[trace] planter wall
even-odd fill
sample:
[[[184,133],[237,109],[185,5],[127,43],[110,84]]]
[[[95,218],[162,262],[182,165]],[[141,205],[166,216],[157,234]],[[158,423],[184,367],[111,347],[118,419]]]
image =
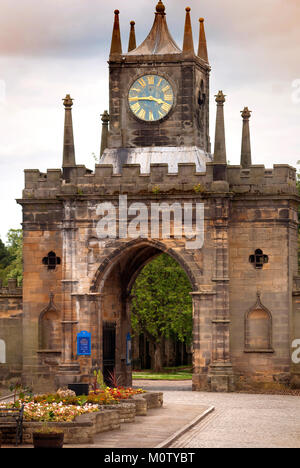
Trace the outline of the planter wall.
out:
[[[135,421],[136,411],[136,405],[135,401],[134,401],[127,400],[117,405],[105,405],[105,408],[119,411],[120,417],[120,422],[123,423],[130,423]]]
[[[50,427],[63,430],[64,434],[64,444],[93,444],[94,440],[94,435],[103,432],[119,429],[121,423],[126,422],[130,423],[134,422],[136,416],[146,416],[148,409],[159,408],[163,405],[163,393],[159,392],[148,392],[144,394],[134,395],[132,399],[124,401],[117,405],[107,405],[100,407],[98,412],[85,414],[77,416],[73,422],[55,422],[49,423]],[[42,428],[45,423],[39,422],[23,422],[23,428],[24,432],[23,439],[23,444],[33,444],[33,432]]]
[[[159,408],[163,406],[163,393],[161,392],[149,392],[142,394],[142,396],[146,401],[147,403],[147,409],[150,409]]]

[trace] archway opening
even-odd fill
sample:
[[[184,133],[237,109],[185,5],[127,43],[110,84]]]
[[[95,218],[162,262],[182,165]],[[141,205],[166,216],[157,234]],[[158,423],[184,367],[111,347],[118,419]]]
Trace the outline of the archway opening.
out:
[[[192,312],[191,285],[185,272],[173,258],[166,254],[161,254],[144,266],[136,279],[131,292],[132,297],[131,320],[133,339],[133,369],[150,369],[159,374],[165,369],[170,371],[183,366],[192,366],[192,335],[193,327]]]
[[[138,308],[143,307],[144,316],[147,310],[151,310],[151,301],[157,305],[152,317],[163,315],[163,308],[168,319],[164,326],[162,320],[158,323],[160,332],[156,334],[156,343],[151,339],[150,367],[171,363],[171,350],[173,344],[173,362],[178,362],[179,355],[185,354],[184,359],[191,365],[192,356],[191,352],[192,340],[192,300],[190,294],[196,287],[196,282],[192,272],[188,266],[188,262],[181,252],[174,251],[157,242],[141,241],[122,246],[113,253],[99,269],[93,286],[93,290],[101,293],[101,310],[100,339],[100,362],[106,382],[113,369],[115,381],[123,385],[132,385],[132,369],[136,364],[129,355],[132,344],[132,337],[139,340],[141,335],[146,335],[150,344],[149,334],[154,332],[154,328],[137,326],[135,330],[132,329],[132,311],[134,307],[135,317]],[[159,281],[164,285],[165,291],[165,296],[159,286]],[[146,294],[141,293],[137,299],[137,287]],[[152,287],[158,295],[154,297]],[[169,346],[169,356],[165,353]],[[136,359],[135,347],[133,359]],[[163,297],[164,303],[160,304]],[[154,281],[154,270],[156,277]],[[180,295],[180,285],[182,290]]]

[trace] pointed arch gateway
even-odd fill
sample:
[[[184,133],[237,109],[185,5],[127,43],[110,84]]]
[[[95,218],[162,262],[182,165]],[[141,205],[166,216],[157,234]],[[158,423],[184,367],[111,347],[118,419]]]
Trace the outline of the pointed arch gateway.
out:
[[[128,335],[131,331],[131,290],[137,277],[145,265],[162,253],[169,255],[178,263],[185,272],[191,284],[191,291],[197,291],[198,280],[194,272],[198,271],[200,275],[199,263],[196,268],[193,254],[188,253],[184,248],[180,249],[169,247],[162,242],[146,239],[122,243],[102,261],[98,269],[91,287],[91,293],[100,294],[101,322],[99,329],[100,334],[99,341],[101,347],[100,352],[104,376],[106,377],[115,368],[116,374],[125,385],[132,385],[131,367],[127,361],[126,357]]]

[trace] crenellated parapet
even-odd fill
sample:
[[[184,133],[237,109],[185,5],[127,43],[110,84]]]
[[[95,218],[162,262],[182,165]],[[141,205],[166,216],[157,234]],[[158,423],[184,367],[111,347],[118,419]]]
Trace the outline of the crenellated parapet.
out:
[[[140,165],[136,164],[124,165],[120,174],[115,174],[112,165],[96,165],[93,172],[81,164],[71,169],[69,182],[65,182],[61,169],[51,169],[42,174],[39,170],[25,170],[25,188],[23,192],[23,199],[53,199],[66,195],[80,196],[89,195],[115,195],[121,193],[139,194],[164,193],[197,192],[206,193],[218,191],[213,183],[213,173],[214,163],[207,163],[205,172],[197,172],[195,164],[191,163],[178,164],[178,173],[168,173],[168,164],[151,164],[150,172],[146,174],[141,173]],[[276,165],[271,169],[266,169],[264,165],[253,165],[248,169],[244,169],[240,166],[229,166],[227,168],[227,181],[230,187],[226,191],[235,194],[297,194],[296,179],[296,170],[288,165]]]
[[[12,279],[8,279],[8,283],[6,287],[3,286],[3,283],[1,279],[0,282],[0,299],[1,297],[14,296],[22,296],[22,287],[19,287],[17,281],[17,279],[13,278]]]
[[[227,168],[227,179],[230,186],[230,190],[236,194],[269,194],[291,194],[298,195],[298,190],[296,184],[296,169],[288,165],[274,165],[272,169],[265,168],[265,165],[253,165],[248,169],[244,169],[240,166],[229,166]]]

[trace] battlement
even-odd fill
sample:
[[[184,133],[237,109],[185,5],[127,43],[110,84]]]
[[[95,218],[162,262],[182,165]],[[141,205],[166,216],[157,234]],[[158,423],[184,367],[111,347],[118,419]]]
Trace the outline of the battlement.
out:
[[[8,284],[5,288],[3,285],[3,283],[1,279],[0,281],[0,298],[4,296],[22,296],[22,287],[18,287],[17,281],[18,280],[14,278],[12,279],[8,279]]]
[[[196,167],[194,163],[180,163],[178,167],[178,173],[168,173],[168,164],[151,164],[149,173],[145,174],[141,173],[140,164],[124,164],[121,174],[114,174],[112,165],[96,164],[94,172],[82,165],[78,165],[70,169],[70,179],[68,183],[64,180],[61,169],[50,169],[43,173],[36,169],[32,170],[25,170],[25,188],[23,192],[23,199],[36,199],[55,198],[66,195],[112,195],[122,193],[138,194],[149,193],[211,192],[216,190],[212,187],[213,177],[213,163],[206,163],[206,172],[196,172]],[[227,166],[227,180],[229,184],[229,191],[237,194],[246,193],[282,194],[286,193],[297,194],[296,179],[296,170],[288,165],[276,165],[271,169],[267,169],[262,165],[253,165],[248,169],[244,169],[240,166]]]
[[[243,169],[241,166],[233,165],[227,167],[227,179],[230,186],[230,190],[236,193],[247,193],[247,192],[271,194],[290,193],[298,194],[296,183],[296,169],[288,165],[274,165],[272,169],[267,168],[263,165],[253,165],[248,169]]]

